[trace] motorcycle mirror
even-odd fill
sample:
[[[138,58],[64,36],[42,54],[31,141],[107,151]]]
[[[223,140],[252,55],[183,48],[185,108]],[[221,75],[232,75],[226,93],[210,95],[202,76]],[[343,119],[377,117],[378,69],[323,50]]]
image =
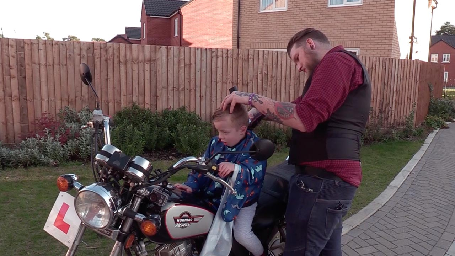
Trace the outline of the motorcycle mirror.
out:
[[[90,70],[90,68],[85,63],[81,63],[80,66],[80,75],[81,79],[84,84],[89,85],[92,83],[92,76]]]
[[[267,139],[261,139],[257,141],[250,147],[251,154],[250,152],[250,154],[253,159],[260,161],[266,160],[272,156],[274,152],[275,148],[275,146],[273,142]]]
[[[87,64],[83,63],[81,63],[80,66],[80,76],[83,83],[89,86],[90,86],[96,97],[96,109],[99,110],[99,98],[96,92],[96,91],[92,85],[92,76],[90,70],[90,69]]]

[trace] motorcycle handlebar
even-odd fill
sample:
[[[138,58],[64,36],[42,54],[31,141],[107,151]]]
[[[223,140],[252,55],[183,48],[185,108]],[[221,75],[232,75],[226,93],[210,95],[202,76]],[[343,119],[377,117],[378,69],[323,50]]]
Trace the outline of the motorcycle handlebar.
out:
[[[94,122],[92,121],[88,121],[86,125],[83,125],[79,128],[83,129],[90,128],[88,127],[93,128]],[[109,126],[113,127],[114,125],[114,121],[113,123],[112,119],[109,119]],[[98,125],[100,125],[103,123],[98,123]]]
[[[236,192],[234,188],[224,180],[221,178],[213,175],[211,172],[218,172],[219,169],[217,168],[220,166],[212,164],[206,165],[195,164],[197,165],[186,166],[184,166],[188,168],[204,174],[211,179],[221,184],[231,191],[235,196],[236,194]]]

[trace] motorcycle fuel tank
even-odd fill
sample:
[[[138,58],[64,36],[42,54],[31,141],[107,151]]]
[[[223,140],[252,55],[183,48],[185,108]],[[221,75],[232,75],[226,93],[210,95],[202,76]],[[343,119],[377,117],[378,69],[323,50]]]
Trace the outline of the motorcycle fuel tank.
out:
[[[183,239],[201,235],[208,234],[215,214],[199,206],[187,204],[174,203],[170,203],[162,207],[164,211],[164,220],[161,224],[165,224],[165,227],[171,239]]]

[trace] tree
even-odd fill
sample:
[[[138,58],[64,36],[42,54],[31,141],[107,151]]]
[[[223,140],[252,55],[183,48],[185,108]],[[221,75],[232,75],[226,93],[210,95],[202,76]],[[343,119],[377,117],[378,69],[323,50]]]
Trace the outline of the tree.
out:
[[[92,41],[99,42],[105,42],[105,40],[101,38],[92,38],[91,42]]]
[[[55,39],[49,36],[51,35],[47,32],[43,32],[44,36],[46,39],[47,40],[51,40],[51,41]]]
[[[45,37],[42,37],[38,35],[36,37],[37,40],[49,40],[51,41],[55,39],[51,37],[50,38],[50,33],[47,32],[43,32],[44,36]]]
[[[445,22],[444,25],[441,26],[440,30],[436,31],[436,35],[455,35],[455,26],[451,24],[449,23],[451,22]]]
[[[80,39],[75,36],[71,35],[70,36],[69,34],[67,38],[63,38],[63,41],[80,41]]]

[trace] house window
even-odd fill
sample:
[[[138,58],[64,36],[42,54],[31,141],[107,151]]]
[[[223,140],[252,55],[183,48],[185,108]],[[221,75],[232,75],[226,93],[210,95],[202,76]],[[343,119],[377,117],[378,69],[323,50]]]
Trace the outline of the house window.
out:
[[[345,48],[345,50],[355,54],[355,55],[359,56],[360,52],[360,49],[358,48]]]
[[[143,23],[143,37],[145,40],[146,30],[146,25],[147,24]]]
[[[177,17],[174,21],[174,37],[177,37],[178,35],[178,19]]]
[[[281,11],[283,11],[287,10],[287,0],[259,0],[260,2],[260,12]]]
[[[446,82],[447,84],[448,80],[448,72],[444,72],[444,82]]]
[[[443,58],[442,62],[450,62],[450,54],[443,54]]]
[[[328,6],[331,7],[345,6],[354,5],[361,5],[363,2],[363,0],[328,0]]]
[[[438,54],[431,54],[431,62],[436,63],[438,63]]]

